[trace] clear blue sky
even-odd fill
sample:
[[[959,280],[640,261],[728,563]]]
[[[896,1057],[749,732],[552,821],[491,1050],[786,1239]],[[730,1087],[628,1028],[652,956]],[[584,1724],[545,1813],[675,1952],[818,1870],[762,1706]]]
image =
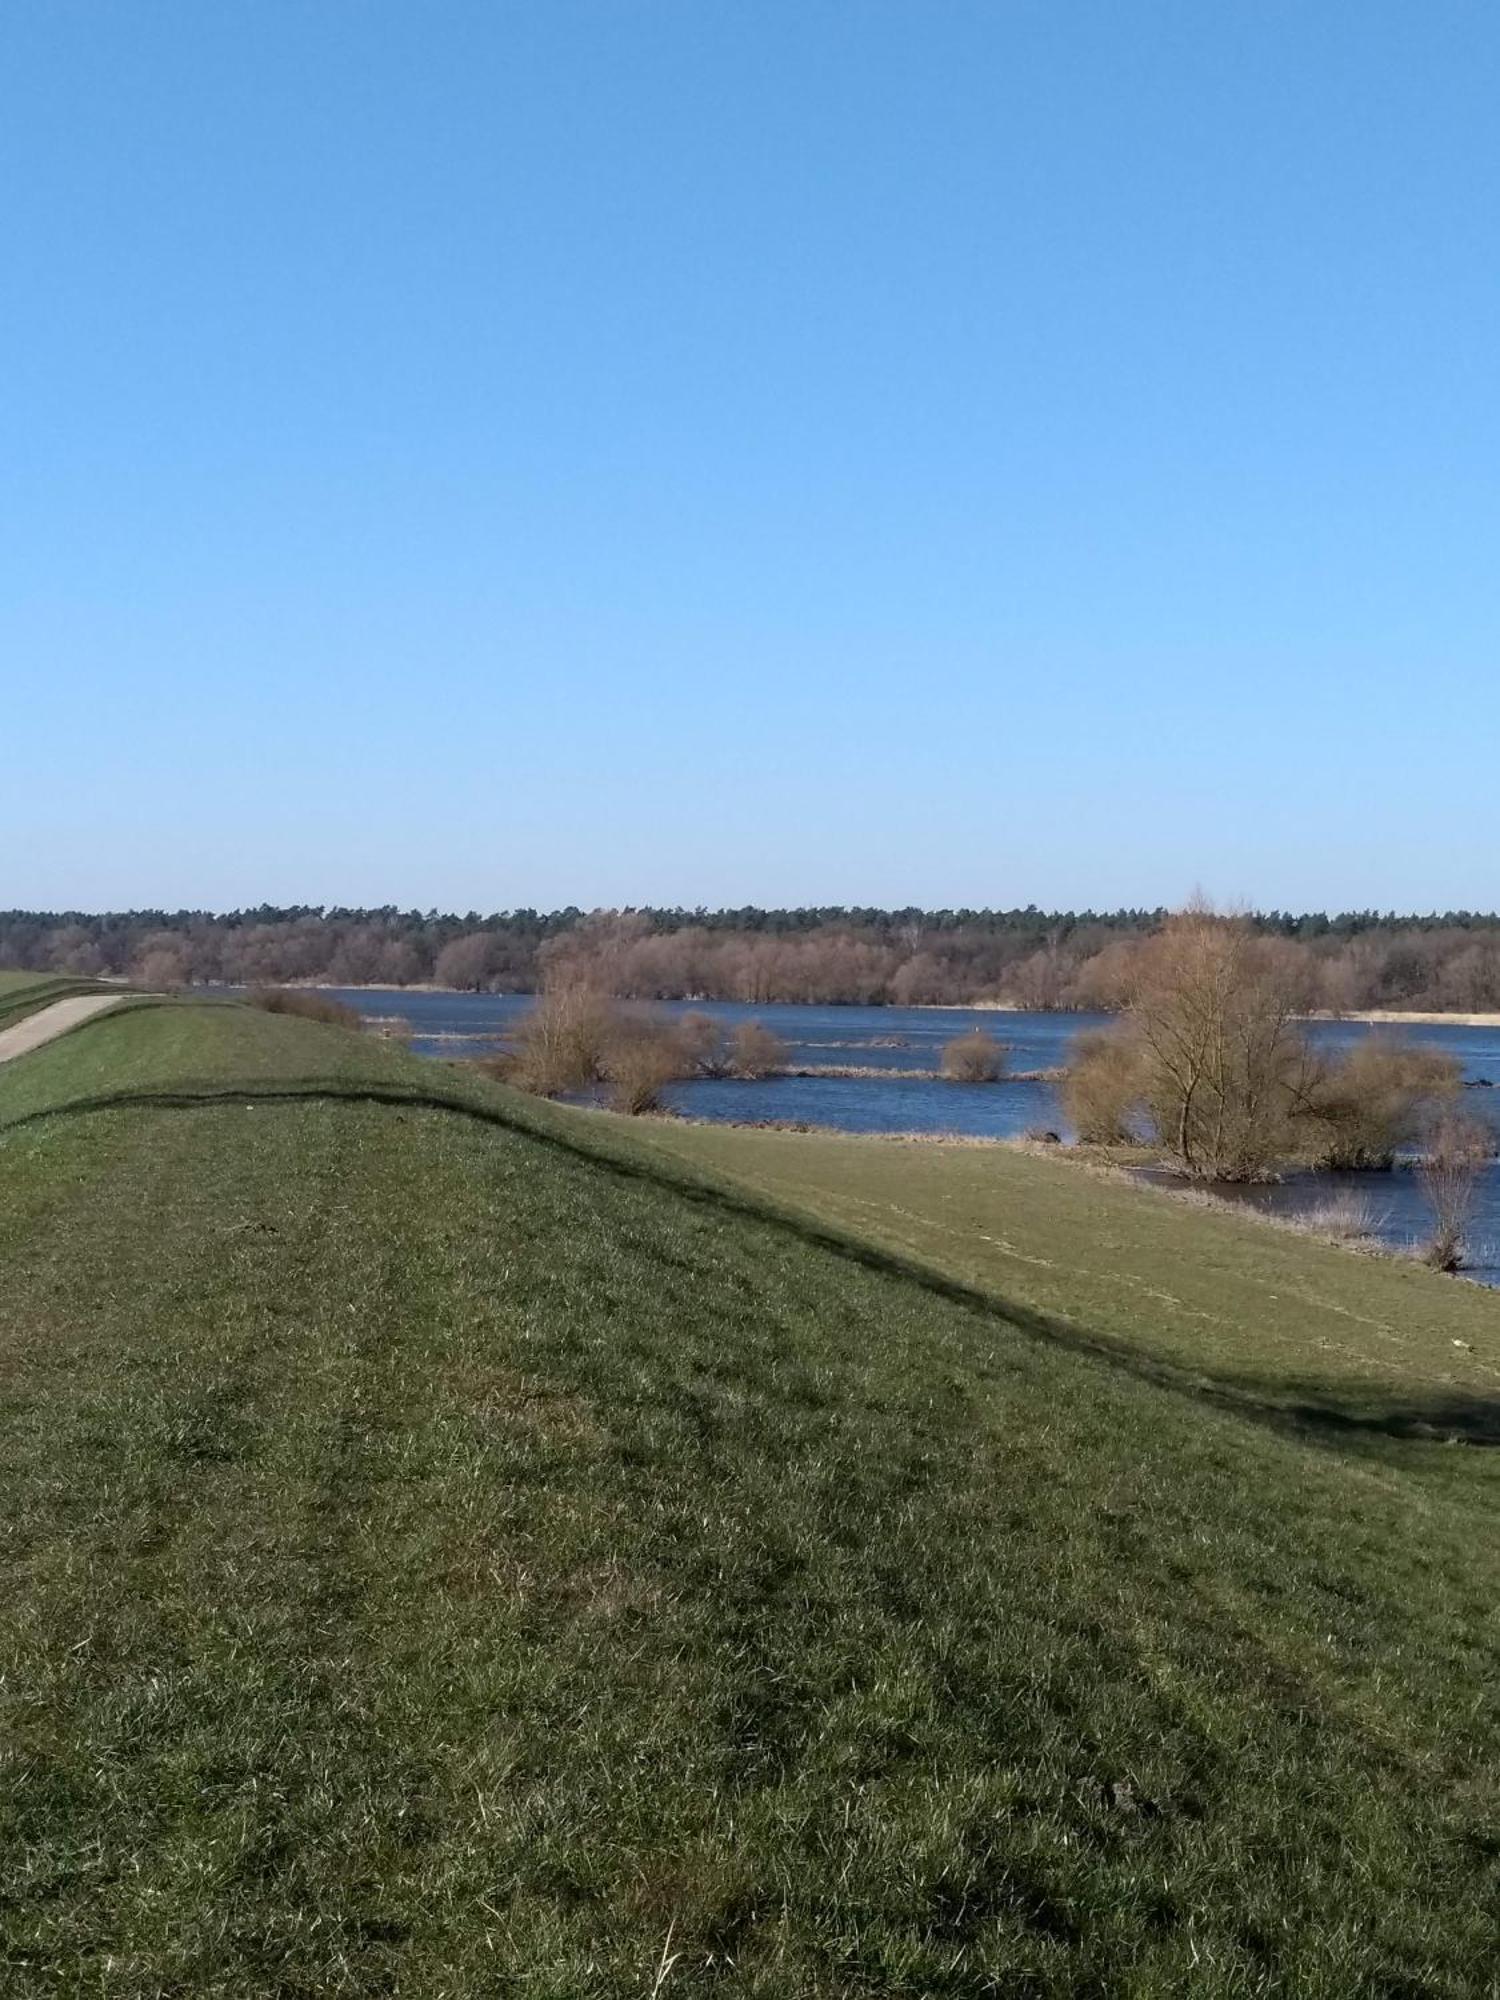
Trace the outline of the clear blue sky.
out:
[[[490,907],[577,902],[1157,903],[1191,891],[1290,906],[1500,905],[1500,19],[1494,0],[982,0],[529,0],[10,0],[0,13],[0,904],[86,907],[305,900]]]

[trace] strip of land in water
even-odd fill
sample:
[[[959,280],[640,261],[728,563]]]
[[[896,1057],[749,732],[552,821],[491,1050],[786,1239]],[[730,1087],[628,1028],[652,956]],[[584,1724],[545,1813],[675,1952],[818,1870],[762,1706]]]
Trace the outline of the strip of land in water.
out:
[[[822,1011],[838,1007],[887,1008],[894,1012],[959,1012],[1062,1016],[1086,1010],[1070,1008],[1027,1008],[1007,999],[977,998],[936,1003],[913,1003],[902,1007],[888,1002],[728,1002],[697,995],[669,1002],[634,1002],[630,1004],[774,1006],[804,1006]],[[1337,1021],[1376,1025],[1442,1025],[1500,1029],[1500,1011],[1353,1009],[1349,1010],[1313,1010],[1301,1017],[1308,1020]],[[499,999],[536,998],[533,992],[510,989],[489,990],[443,986],[430,982],[413,982],[407,985],[291,980],[279,983],[294,987],[354,993],[438,993]]]
[[[1411,1010],[1376,1009],[1335,1012],[1319,1011],[1303,1017],[1310,1020],[1339,1021],[1377,1025],[1439,1025],[1484,1028],[1500,1027],[1500,1012],[1417,1011]]]

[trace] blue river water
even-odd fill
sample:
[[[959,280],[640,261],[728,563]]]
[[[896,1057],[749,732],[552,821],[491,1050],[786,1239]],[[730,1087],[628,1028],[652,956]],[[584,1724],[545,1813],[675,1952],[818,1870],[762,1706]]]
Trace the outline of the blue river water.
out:
[[[873,1076],[787,1075],[758,1080],[698,1079],[671,1086],[668,1107],[686,1117],[716,1121],[820,1126],[858,1133],[941,1134],[1000,1139],[1044,1130],[1071,1137],[1052,1082],[1014,1078],[997,1084],[965,1085],[934,1078],[944,1043],[977,1026],[1005,1044],[1013,1073],[1061,1068],[1074,1035],[1107,1022],[1102,1016],[949,1009],[695,1002],[661,1004],[661,1014],[704,1013],[728,1026],[759,1020],[785,1041],[791,1068],[838,1065],[880,1072]],[[533,1002],[530,995],[492,995],[393,989],[335,992],[368,1017],[398,1020],[410,1027],[416,1052],[449,1060],[484,1055],[506,1047]],[[1275,1212],[1304,1215],[1346,1191],[1363,1198],[1379,1238],[1395,1247],[1411,1247],[1425,1236],[1430,1220],[1416,1175],[1400,1170],[1388,1175],[1295,1174],[1271,1186],[1223,1191],[1234,1199]],[[1500,1129],[1500,1030],[1443,1024],[1406,1029],[1408,1038],[1444,1048],[1461,1062],[1467,1083],[1466,1106]],[[1498,1161],[1483,1181],[1470,1232],[1470,1275],[1500,1286],[1500,1165]],[[1347,1046],[1372,1031],[1353,1022],[1317,1022],[1308,1031],[1322,1047]]]

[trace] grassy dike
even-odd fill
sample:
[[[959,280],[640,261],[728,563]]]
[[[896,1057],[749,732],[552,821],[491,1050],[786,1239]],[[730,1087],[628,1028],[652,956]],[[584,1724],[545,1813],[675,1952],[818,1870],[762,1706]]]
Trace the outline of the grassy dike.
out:
[[[1075,1177],[1093,1228],[1074,1226],[1058,1164],[1006,1155],[1003,1185],[946,1188],[933,1228],[889,1214],[923,1149],[878,1149],[888,1189],[741,1133],[695,1135],[554,1110],[336,1030],[227,1005],[178,1003],[110,1013],[0,1071],[0,1987],[26,1994],[811,1995],[1491,1993],[1500,1883],[1495,1747],[1500,1556],[1492,1453],[1425,1435],[1485,1436],[1497,1305],[1470,1290]],[[1295,1335],[1310,1294],[1367,1329],[1312,1365]]]
[[[637,1126],[638,1141],[666,1162],[731,1176],[749,1195],[786,1203],[999,1302],[1043,1319],[1051,1333],[1184,1390],[1247,1408],[1280,1410],[1325,1429],[1500,1445],[1500,1295],[1432,1272],[1419,1263],[1329,1246],[1257,1218],[1190,1206],[1055,1149],[741,1128],[653,1120]]]
[[[0,1032],[59,999],[109,990],[100,981],[62,975],[0,971]]]

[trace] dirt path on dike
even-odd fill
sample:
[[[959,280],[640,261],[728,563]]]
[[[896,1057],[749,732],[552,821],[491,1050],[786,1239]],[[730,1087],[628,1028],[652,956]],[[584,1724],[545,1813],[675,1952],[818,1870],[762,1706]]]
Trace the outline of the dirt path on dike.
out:
[[[13,1026],[0,1031],[0,1063],[21,1056],[42,1045],[74,1026],[117,1004],[122,996],[117,993],[93,995],[79,995],[57,1001],[36,1011]]]

